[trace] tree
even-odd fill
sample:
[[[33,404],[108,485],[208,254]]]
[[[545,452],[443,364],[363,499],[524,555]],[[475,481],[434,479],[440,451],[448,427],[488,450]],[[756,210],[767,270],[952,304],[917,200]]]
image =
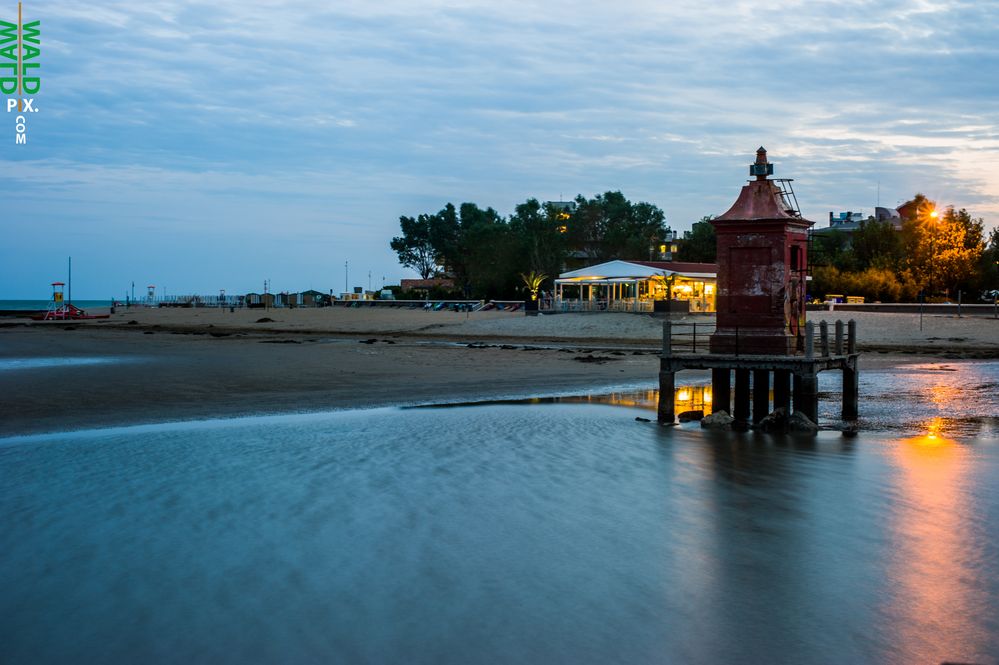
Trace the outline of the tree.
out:
[[[831,266],[841,270],[849,271],[855,269],[856,263],[853,253],[850,248],[850,242],[848,236],[837,229],[833,229],[830,233],[813,236],[812,253],[810,263],[815,266]]]
[[[437,253],[430,240],[430,232],[432,219],[431,215],[422,214],[417,218],[400,216],[401,236],[393,238],[390,243],[391,248],[397,253],[400,264],[415,270],[420,274],[422,279],[428,279],[435,276],[439,269]]]
[[[685,232],[683,241],[680,245],[678,255],[679,260],[691,262],[712,263],[716,262],[717,246],[715,227],[711,224],[712,216],[705,216],[692,225],[691,231]]]
[[[986,248],[983,252],[979,261],[978,272],[977,289],[982,291],[999,289],[999,227],[991,230],[988,243]]]
[[[549,275],[558,274],[561,270],[567,254],[566,232],[571,215],[555,206],[549,204],[542,206],[537,199],[532,198],[517,206],[509,221],[511,233],[518,239],[523,262],[528,270]]]
[[[521,277],[530,294],[530,298],[532,301],[537,299],[540,288],[548,276],[542,273],[531,272],[527,274],[521,273]]]
[[[658,247],[665,239],[670,230],[665,224],[665,215],[657,206],[644,202],[632,204],[618,190],[587,199],[580,195],[576,199],[577,206],[567,225],[567,240],[570,247],[588,254],[596,260],[626,259],[641,260],[648,257],[650,247]]]
[[[903,256],[901,240],[892,223],[887,220],[879,221],[873,217],[861,222],[859,227],[852,235],[851,246],[856,265],[861,270],[874,267],[895,269],[901,261]]]
[[[904,267],[924,289],[933,292],[942,288],[947,291],[972,288],[976,280],[976,271],[985,247],[984,238],[984,223],[982,219],[973,219],[966,209],[955,210],[951,205],[942,214],[934,208],[926,207],[904,220],[902,241],[906,258]]]

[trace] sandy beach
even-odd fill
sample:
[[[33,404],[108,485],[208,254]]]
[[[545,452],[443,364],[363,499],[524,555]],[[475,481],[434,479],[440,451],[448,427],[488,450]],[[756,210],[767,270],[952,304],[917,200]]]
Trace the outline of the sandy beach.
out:
[[[49,325],[6,319],[0,328],[0,361],[30,358],[50,359],[58,369],[11,369],[0,372],[0,435],[170,420],[404,404],[448,402],[585,392],[623,386],[653,386],[663,321],[648,316],[623,314],[525,316],[521,313],[483,312],[470,314],[399,309],[237,310],[132,308],[105,320]],[[916,362],[999,357],[999,321],[987,318],[925,316],[921,332],[915,314],[865,314],[843,316],[857,319],[863,367],[884,367]],[[812,320],[836,321],[837,313],[810,314]],[[712,317],[685,317],[684,322],[712,323]],[[66,358],[85,359],[81,365],[59,365]]]

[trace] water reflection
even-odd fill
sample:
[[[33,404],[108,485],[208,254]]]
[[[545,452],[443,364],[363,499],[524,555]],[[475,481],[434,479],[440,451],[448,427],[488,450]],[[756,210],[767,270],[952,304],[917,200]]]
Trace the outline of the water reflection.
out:
[[[614,392],[609,394],[559,397],[547,400],[539,399],[530,402],[583,403],[595,403],[637,408],[653,411],[657,410],[659,391],[652,389],[645,390]],[[676,386],[674,403],[675,413],[680,414],[687,411],[701,411],[705,414],[710,413],[712,401],[712,389],[710,385],[689,384]]]
[[[988,548],[979,535],[983,522],[976,497],[965,489],[973,485],[973,449],[945,436],[945,420],[936,416],[924,424],[924,434],[901,440],[892,450],[891,460],[900,472],[893,475],[892,510],[890,518],[890,555],[886,571],[889,583],[882,610],[890,631],[918,662],[939,662],[958,659],[977,661],[986,661],[989,636],[986,619],[996,608],[990,608],[989,592],[980,584],[982,570],[988,562]],[[950,392],[935,390],[933,394],[946,394]]]

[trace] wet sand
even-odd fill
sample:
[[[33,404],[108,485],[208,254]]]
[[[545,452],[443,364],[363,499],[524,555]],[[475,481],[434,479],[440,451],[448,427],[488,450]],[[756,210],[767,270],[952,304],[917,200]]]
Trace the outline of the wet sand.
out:
[[[586,392],[614,386],[653,386],[657,375],[661,320],[628,314],[525,316],[521,313],[487,312],[473,313],[334,308],[319,310],[243,310],[137,309],[116,313],[112,319],[69,325],[23,325],[7,320],[0,329],[0,361],[18,358],[99,358],[109,363],[0,370],[0,435],[174,420],[419,403],[432,403]],[[989,319],[925,317],[923,333],[909,314],[857,314],[862,351],[861,368],[890,367],[931,360],[999,357],[999,322]],[[686,321],[713,322],[709,317],[687,317]]]

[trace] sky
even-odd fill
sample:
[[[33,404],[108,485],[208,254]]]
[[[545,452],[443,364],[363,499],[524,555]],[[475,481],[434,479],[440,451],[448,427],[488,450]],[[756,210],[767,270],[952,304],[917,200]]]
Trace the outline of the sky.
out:
[[[999,216],[999,2],[914,0],[756,1],[479,2],[403,1],[105,0],[24,0],[24,20],[42,20],[41,88],[26,126],[28,145],[14,145],[14,114],[0,112],[0,298],[46,298],[72,255],[74,298],[110,298],[152,283],[168,294],[260,291],[268,278],[273,291],[379,286],[416,274],[398,265],[388,241],[399,232],[398,219],[470,200],[508,214],[525,199],[560,200],[612,190],[661,206],[671,227],[681,232],[704,215],[722,213],[735,201],[759,145],[766,146],[778,177],[792,178],[803,215],[825,227],[830,211],[872,211],[876,204],[894,207],[919,191],[942,204],[964,207],[993,227]],[[17,2],[0,0],[0,19],[16,20]]]

